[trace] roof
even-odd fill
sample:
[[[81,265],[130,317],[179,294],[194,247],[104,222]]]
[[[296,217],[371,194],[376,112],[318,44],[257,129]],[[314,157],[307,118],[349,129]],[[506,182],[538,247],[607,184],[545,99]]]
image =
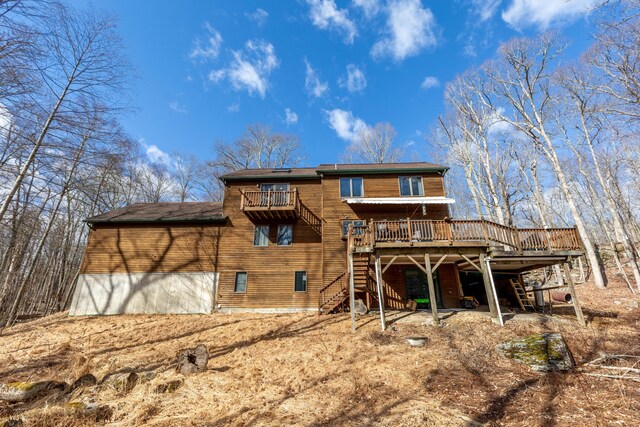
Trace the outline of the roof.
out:
[[[293,178],[302,179],[320,179],[315,168],[263,168],[259,169],[246,169],[228,173],[220,177],[224,181],[228,180],[247,179],[255,178],[266,179],[289,179]]]
[[[102,214],[87,219],[84,221],[91,224],[98,223],[156,222],[200,222],[223,221],[227,218],[223,215],[221,202],[163,202],[161,203],[140,203],[134,204],[118,209],[112,210]]]
[[[315,168],[272,168],[250,169],[241,170],[228,173],[220,177],[223,181],[257,179],[265,180],[286,179],[317,179],[322,174],[346,174],[350,173],[369,174],[394,173],[446,172],[449,168],[444,166],[426,162],[406,162],[408,163],[358,164],[322,164]]]

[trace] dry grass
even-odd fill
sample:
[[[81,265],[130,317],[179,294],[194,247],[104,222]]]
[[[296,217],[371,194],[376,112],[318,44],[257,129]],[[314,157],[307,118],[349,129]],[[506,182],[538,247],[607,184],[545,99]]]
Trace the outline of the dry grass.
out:
[[[128,316],[85,318],[69,318],[61,314],[17,326],[0,335],[0,381],[49,379],[70,382],[89,372],[99,377],[128,368],[158,371],[156,378],[139,384],[128,394],[106,387],[93,387],[75,391],[71,400],[110,406],[111,414],[88,414],[64,407],[62,402],[39,403],[36,407],[0,406],[0,416],[18,416],[33,426],[149,425],[156,426],[273,425],[473,425],[472,420],[490,425],[635,425],[640,407],[640,396],[637,383],[589,377],[579,373],[540,375],[497,355],[494,346],[503,340],[536,332],[558,331],[564,335],[579,365],[596,358],[601,352],[640,354],[640,311],[637,298],[617,283],[605,292],[584,286],[579,290],[590,326],[579,329],[571,312],[554,317],[555,321],[509,321],[503,329],[476,312],[452,314],[441,329],[418,323],[398,321],[382,334],[376,316],[361,318],[359,331],[352,335],[347,315],[319,316],[308,314],[216,314],[209,316]],[[212,354],[207,371],[185,378],[184,384],[172,393],[155,394],[157,385],[180,378],[171,368],[178,350],[203,342]],[[403,338],[414,335],[426,336],[429,342],[425,348],[410,348]]]

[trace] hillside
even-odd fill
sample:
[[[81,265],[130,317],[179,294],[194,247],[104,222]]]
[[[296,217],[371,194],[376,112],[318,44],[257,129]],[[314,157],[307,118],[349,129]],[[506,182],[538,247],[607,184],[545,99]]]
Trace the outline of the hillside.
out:
[[[637,298],[617,283],[605,292],[579,286],[589,326],[581,330],[569,310],[548,321],[512,320],[503,328],[491,323],[486,316],[473,312],[450,314],[442,328],[433,328],[396,312],[389,330],[381,334],[377,316],[369,315],[359,321],[360,329],[352,335],[347,315],[318,316],[314,314],[216,314],[209,316],[128,316],[73,318],[60,314],[13,327],[0,336],[0,382],[50,380],[71,382],[88,371],[99,378],[127,367],[141,371],[154,370],[157,376],[125,393],[112,388],[88,387],[74,391],[70,400],[106,404],[110,410],[105,417],[87,416],[62,402],[38,403],[30,407],[0,402],[0,421],[5,417],[23,418],[26,426],[80,425],[163,426],[266,425],[477,425],[635,425],[640,407],[640,394],[637,382],[584,375],[584,364],[603,354],[640,354],[640,311]],[[495,353],[496,344],[514,337],[547,331],[561,332],[572,351],[579,369],[574,373],[541,375]],[[211,354],[207,370],[187,377],[175,373],[173,365],[178,350],[204,342]],[[155,393],[157,385],[184,377],[184,383],[172,393]],[[413,335],[427,336],[428,342],[424,348],[409,348],[404,338]]]

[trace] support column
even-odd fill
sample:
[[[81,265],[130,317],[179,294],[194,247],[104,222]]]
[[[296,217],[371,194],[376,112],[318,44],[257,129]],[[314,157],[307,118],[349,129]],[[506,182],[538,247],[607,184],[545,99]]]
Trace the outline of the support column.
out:
[[[430,255],[426,252],[424,256],[425,262],[426,272],[429,294],[430,303],[433,321],[434,326],[439,326],[439,320],[437,310],[437,303],[434,283],[433,278],[433,273],[431,268]]]
[[[490,258],[485,257],[486,268],[488,275],[491,287],[494,297],[494,301],[496,306],[497,314],[500,326],[504,326],[504,322],[499,304],[499,300],[497,296],[497,292],[494,281],[490,264]]]
[[[566,276],[566,280],[571,296],[573,302],[574,308],[578,322],[580,326],[585,327],[586,324],[581,307],[575,290],[573,281],[571,277],[571,271],[569,263],[564,263],[564,271]]]
[[[496,296],[494,292],[493,288],[491,284],[492,280],[490,276],[491,273],[488,270],[485,254],[480,252],[479,257],[479,262],[480,266],[483,276],[483,281],[487,297],[487,299],[492,319],[498,317],[498,310],[496,304]]]
[[[384,332],[386,328],[386,322],[384,302],[385,301],[384,290],[382,275],[381,263],[379,254],[376,251],[375,258],[375,267],[377,287],[380,314],[381,324],[382,331]]]
[[[349,275],[349,283],[350,305],[350,309],[352,328],[352,332],[355,332],[356,328],[355,309],[355,290],[353,272],[353,254],[350,250],[348,255],[349,269],[348,273]]]

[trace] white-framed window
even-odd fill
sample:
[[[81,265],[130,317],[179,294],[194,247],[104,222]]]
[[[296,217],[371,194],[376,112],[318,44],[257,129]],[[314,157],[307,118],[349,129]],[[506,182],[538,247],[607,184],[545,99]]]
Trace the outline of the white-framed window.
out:
[[[346,239],[348,231],[349,224],[353,224],[354,228],[356,226],[365,226],[367,221],[363,220],[342,220],[342,237]],[[363,230],[358,228],[355,232],[356,235],[362,234]]]
[[[247,282],[247,272],[236,272],[235,278],[234,291],[236,293],[244,293],[246,292]]]
[[[399,178],[400,194],[402,196],[423,196],[424,194],[422,178],[421,176],[404,176]]]
[[[364,197],[363,178],[359,177],[353,177],[351,178],[340,178],[340,197],[344,198],[347,197]]]
[[[291,246],[293,237],[293,229],[292,231],[293,226],[289,224],[290,225],[278,225],[277,234],[277,246]]]
[[[294,288],[295,292],[306,292],[307,290],[307,275],[306,271],[296,271],[295,274],[295,279]]]
[[[268,246],[269,238],[269,225],[256,225],[254,232],[254,238],[253,242],[254,246],[263,247]]]

